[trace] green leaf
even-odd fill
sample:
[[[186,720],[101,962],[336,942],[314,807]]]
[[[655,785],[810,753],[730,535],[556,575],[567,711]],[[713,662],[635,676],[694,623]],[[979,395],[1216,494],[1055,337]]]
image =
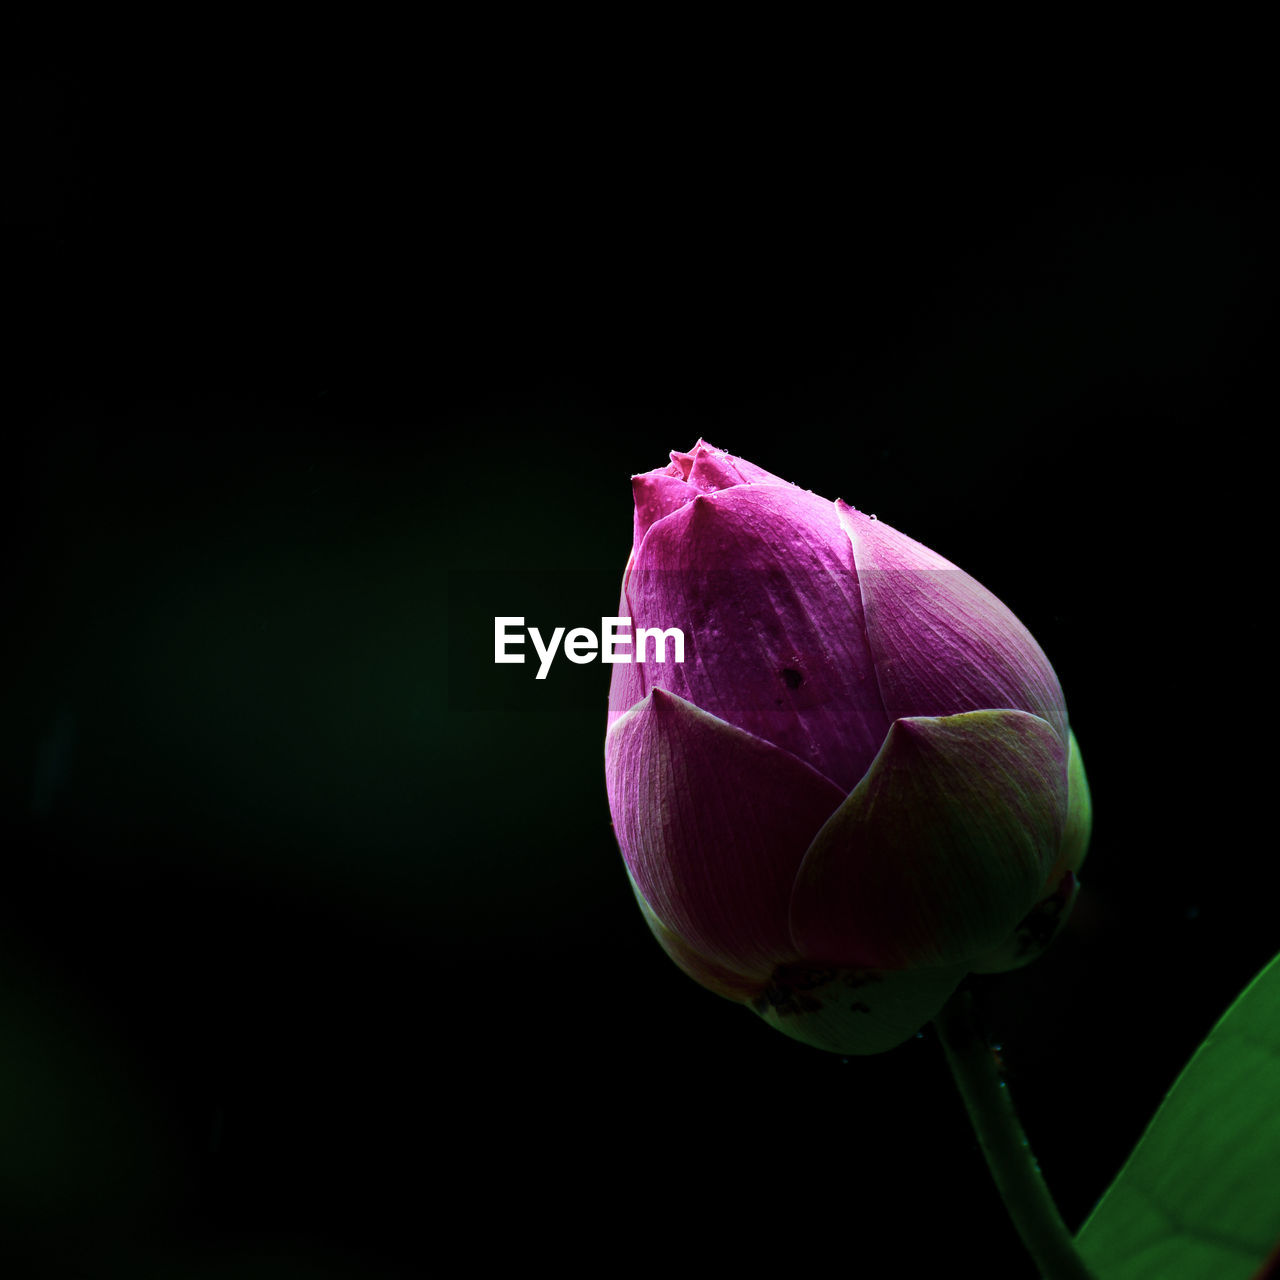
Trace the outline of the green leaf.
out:
[[[1077,1243],[1085,1260],[1100,1280],[1250,1280],[1280,1236],[1280,959],[1278,955],[1248,986],[1214,1028],[1175,1083],[1133,1153],[1078,1234]]]

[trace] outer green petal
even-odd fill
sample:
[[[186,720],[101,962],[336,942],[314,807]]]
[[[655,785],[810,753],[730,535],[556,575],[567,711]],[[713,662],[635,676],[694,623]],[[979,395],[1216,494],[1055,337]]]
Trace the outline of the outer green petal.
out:
[[[1077,874],[1086,856],[1091,830],[1091,796],[1077,744],[1072,732],[1068,769],[1068,814],[1060,853],[1040,900],[1006,940],[972,964],[973,971],[983,973],[1003,972],[1022,967],[1039,957],[1058,935],[1071,913],[1079,888]]]
[[[896,720],[866,776],[823,826],[806,853],[793,887],[790,926],[799,953],[831,965],[880,969],[941,968],[964,963],[1000,944],[1037,902],[1061,848],[1067,813],[1067,747],[1050,723],[1028,712],[990,709],[953,716]]]
[[[850,1055],[866,1055],[886,1051],[906,1041],[937,1014],[966,973],[964,965],[941,969],[921,969],[899,974],[855,969],[822,969],[793,966],[779,970],[770,986],[751,1004],[769,1024],[793,1038],[824,1050]]]
[[[1092,828],[1092,812],[1091,795],[1077,742],[1073,732],[1069,732],[1069,807],[1065,833],[1058,866],[1054,871],[1067,870],[1078,873],[1087,854]]]

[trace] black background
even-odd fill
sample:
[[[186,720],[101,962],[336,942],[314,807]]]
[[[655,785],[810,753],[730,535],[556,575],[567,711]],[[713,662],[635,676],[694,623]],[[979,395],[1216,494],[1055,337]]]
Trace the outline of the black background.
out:
[[[1090,121],[1078,102],[1043,120],[1007,103],[979,121],[910,93],[853,93],[838,77],[786,91],[760,73],[721,89],[700,73],[530,68],[440,46],[416,72],[276,66],[118,75],[62,67],[6,86],[20,176],[5,223],[19,336],[10,339],[4,803],[9,839],[0,956],[0,1209],[19,1275],[396,1276],[427,1274],[460,1249],[476,1266],[543,1265],[595,1276],[629,1265],[840,1265],[851,1274],[927,1275],[973,1257],[1001,1274],[1028,1276],[930,1032],[887,1055],[846,1061],[797,1045],[682,977],[652,941],[634,905],[611,832],[601,770],[608,669],[557,663],[556,679],[503,703],[483,662],[450,672],[450,575],[582,574],[569,627],[612,613],[630,542],[630,477],[703,437],[806,487],[874,512],[976,575],[1024,619],[1057,666],[1094,790],[1095,835],[1074,920],[1054,950],[1030,969],[975,985],[1039,1160],[1072,1227],[1083,1221],[1196,1044],[1280,940],[1249,815],[1261,788],[1250,747],[1263,573],[1251,569],[1267,217],[1253,155],[1232,122],[1187,105]]]

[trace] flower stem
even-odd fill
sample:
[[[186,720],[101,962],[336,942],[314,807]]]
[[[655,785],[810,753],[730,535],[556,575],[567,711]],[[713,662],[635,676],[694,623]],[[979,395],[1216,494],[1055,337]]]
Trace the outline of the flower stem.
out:
[[[962,987],[951,998],[934,1021],[949,1064],[997,1188],[1018,1233],[1045,1280],[1091,1280],[1091,1274],[1081,1258],[1051,1196],[1016,1115],[1007,1089],[999,1077],[995,1057],[976,1026],[971,991]]]

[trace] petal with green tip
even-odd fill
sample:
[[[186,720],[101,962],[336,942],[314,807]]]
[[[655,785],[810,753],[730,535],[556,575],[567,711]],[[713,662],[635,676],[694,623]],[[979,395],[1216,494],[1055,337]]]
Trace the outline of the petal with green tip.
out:
[[[816,836],[795,879],[790,916],[792,936],[801,954],[830,964],[892,970],[960,964],[997,946],[1036,903],[1061,847],[1067,812],[1067,748],[1050,723],[1020,710],[986,710],[945,717],[896,720],[868,773]]]

